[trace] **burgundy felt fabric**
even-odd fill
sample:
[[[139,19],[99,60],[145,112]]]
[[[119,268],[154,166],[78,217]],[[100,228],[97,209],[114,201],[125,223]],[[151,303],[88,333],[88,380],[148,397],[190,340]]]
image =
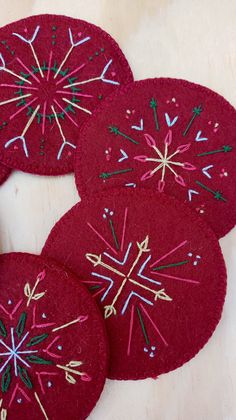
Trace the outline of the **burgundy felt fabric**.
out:
[[[180,366],[195,356],[212,334],[220,318],[226,290],[226,271],[221,251],[215,234],[198,215],[182,203],[171,197],[140,188],[138,192],[120,188],[83,198],[82,202],[73,207],[53,228],[43,250],[43,255],[51,257],[68,267],[84,279],[84,283],[96,299],[104,316],[109,337],[111,354],[109,377],[115,379],[139,379],[149,377],[156,377]]]
[[[76,144],[79,139],[79,129],[84,122],[91,117],[94,109],[101,103],[104,98],[122,85],[133,80],[132,72],[122,52],[116,42],[105,32],[97,26],[81,20],[63,16],[51,15],[40,15],[27,18],[10,24],[0,29],[0,109],[1,113],[0,124],[0,160],[8,166],[27,172],[45,175],[54,175],[72,172]]]
[[[58,266],[53,262],[40,257],[28,254],[14,253],[0,255],[0,287],[1,291],[0,304],[0,414],[2,419],[16,420],[48,419],[52,420],[85,419],[95,405],[103,388],[107,370],[107,340],[103,321],[98,309],[90,295],[74,275]]]
[[[11,169],[6,166],[2,164],[0,164],[0,185],[5,182],[6,178],[7,179],[11,172]]]
[[[191,206],[207,221],[219,237],[224,236],[236,223],[236,173],[235,156],[236,134],[236,113],[234,108],[222,97],[207,88],[182,80],[160,78],[140,81],[132,83],[107,99],[89,122],[84,127],[76,155],[77,156],[75,169],[77,186],[80,194],[91,192],[116,186],[125,186],[125,188],[133,188],[141,186],[172,195]]]

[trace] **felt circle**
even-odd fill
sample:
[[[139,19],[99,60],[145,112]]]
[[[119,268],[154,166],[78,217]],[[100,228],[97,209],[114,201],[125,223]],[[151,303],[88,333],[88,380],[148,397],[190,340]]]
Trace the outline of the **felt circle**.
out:
[[[182,80],[160,78],[134,82],[109,98],[105,102],[84,128],[78,148],[75,172],[78,189],[81,194],[115,186],[124,186],[129,189],[141,186],[169,194],[190,205],[208,222],[218,237],[223,237],[236,223],[236,171],[235,160],[236,130],[236,113],[233,107],[222,97],[207,88]]]
[[[6,178],[7,179],[11,172],[11,169],[4,165],[0,163],[0,185],[5,182]]]
[[[120,188],[84,199],[70,210],[54,227],[43,250],[43,255],[49,256],[67,266],[82,278],[84,283],[96,299],[104,316],[110,342],[111,356],[109,377],[115,379],[140,379],[148,377],[156,377],[180,366],[195,356],[212,334],[220,318],[225,295],[226,283],[226,271],[221,251],[216,236],[197,214],[182,203],[171,197],[146,190],[130,191]]]
[[[85,419],[95,405],[103,388],[107,370],[107,340],[101,316],[93,300],[87,291],[74,276],[51,261],[29,254],[14,253],[1,255],[0,260],[1,269],[0,276],[1,297],[0,302],[0,333],[1,419],[17,419]]]
[[[91,117],[94,109],[101,103],[104,98],[120,86],[133,80],[132,72],[124,56],[117,43],[105,32],[97,26],[81,20],[63,16],[49,15],[39,15],[30,17],[10,24],[0,29],[1,48],[0,53],[0,108],[1,112],[0,127],[0,159],[8,166],[27,172],[45,175],[57,175],[72,172],[76,143],[79,136],[79,130],[84,121]]]

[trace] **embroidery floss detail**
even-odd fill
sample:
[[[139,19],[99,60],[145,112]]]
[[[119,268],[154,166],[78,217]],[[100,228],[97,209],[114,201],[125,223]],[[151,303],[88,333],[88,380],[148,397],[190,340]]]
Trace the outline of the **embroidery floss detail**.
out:
[[[0,86],[2,99],[0,103],[2,119],[4,123],[4,135],[0,134],[1,143],[0,156],[3,162],[15,168],[30,172],[41,174],[56,175],[70,172],[73,168],[73,158],[78,136],[78,129],[82,124],[92,113],[98,102],[123,83],[132,82],[132,73],[122,53],[116,43],[102,30],[86,22],[61,16],[43,15],[28,18],[11,24],[0,30],[0,36],[4,37],[4,43],[0,44],[6,46],[10,43],[13,49],[0,50],[0,73],[2,77]],[[95,60],[89,60],[89,54],[91,49],[100,51]],[[39,146],[39,142],[43,135],[44,147]],[[12,51],[14,51],[14,60],[12,60]]]
[[[90,383],[96,394],[95,400],[101,391],[99,383],[93,376],[99,374],[102,386],[105,380],[104,363],[101,372],[94,364],[96,351],[101,354],[100,344],[105,358],[106,352],[102,335],[99,340],[99,347],[95,340],[86,336],[87,332],[96,318],[96,309],[81,286],[79,287],[81,296],[78,300],[78,288],[74,288],[69,274],[54,268],[47,262],[38,257],[27,254],[7,254],[0,257],[1,261],[1,282],[8,281],[7,292],[1,296],[0,315],[0,380],[4,406],[7,407],[9,416],[13,416],[20,409],[16,406],[20,403],[25,413],[23,418],[31,418],[41,411],[46,420],[56,415],[53,400],[54,396],[53,391],[45,400],[45,386],[52,387],[59,392],[59,388],[63,386],[63,396],[72,398],[74,391],[66,388],[72,385],[80,387],[79,381]],[[68,281],[67,292],[71,295],[69,306],[65,312],[65,305],[61,302],[57,309],[50,296],[61,296],[65,289],[64,280],[60,280],[61,286],[55,288],[55,279],[59,275],[60,279],[66,276]],[[84,417],[83,413],[90,411],[94,404],[94,396],[86,408],[78,408],[78,418]],[[5,309],[6,302],[11,302],[15,300],[17,295],[22,298],[18,303],[14,302],[14,310],[10,312]],[[62,410],[69,419],[72,414],[70,405],[66,399]],[[50,318],[48,322],[37,323],[36,318],[39,313],[43,319]],[[35,273],[38,266],[45,267],[34,277],[29,270]],[[91,359],[91,351],[89,343],[97,349]],[[71,333],[75,335],[73,346],[69,345]],[[28,279],[24,285],[21,279],[15,283],[15,277]],[[81,299],[87,299],[87,313]],[[102,334],[104,327],[98,325],[98,334]],[[41,309],[48,307],[49,318]],[[7,293],[12,293],[13,299],[8,298]],[[21,270],[20,277],[18,273],[17,269]],[[74,312],[74,317],[70,316]],[[57,400],[57,405],[61,403]]]
[[[195,355],[208,339],[220,316],[224,299],[225,287],[224,281],[225,277],[224,265],[218,242],[214,234],[200,218],[185,205],[163,194],[151,192],[143,189],[135,190],[127,190],[120,188],[87,197],[69,211],[54,227],[43,250],[43,254],[68,265],[72,271],[83,277],[82,281],[96,300],[104,317],[111,345],[111,361],[109,377],[119,379],[134,379],[157,376],[181,365]],[[209,307],[212,314],[209,318]]]
[[[232,137],[232,131],[236,126],[236,113],[233,107],[220,96],[206,88],[182,80],[162,78],[158,79],[149,79],[135,82],[113,94],[99,109],[90,121],[84,126],[81,136],[83,140],[78,146],[75,168],[77,186],[81,196],[103,189],[117,186],[130,187],[140,186],[156,190],[160,193],[165,192],[187,203],[195,209],[204,203],[205,209],[203,216],[219,237],[228,232],[236,223],[236,210],[234,205],[235,189],[235,174],[234,165],[235,141]],[[222,176],[218,176],[223,166],[228,181]],[[112,149],[112,153],[107,160],[105,150]],[[173,99],[169,99],[170,91],[174,93]],[[232,217],[226,219],[224,215],[229,213]],[[222,144],[222,130],[224,130],[224,140]],[[96,152],[96,159],[92,158]]]

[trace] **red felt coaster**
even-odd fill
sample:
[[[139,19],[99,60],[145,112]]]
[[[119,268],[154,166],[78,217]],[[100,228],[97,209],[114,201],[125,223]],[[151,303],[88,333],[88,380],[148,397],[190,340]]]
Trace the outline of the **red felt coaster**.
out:
[[[83,122],[91,116],[95,107],[99,105],[104,98],[120,86],[133,80],[132,72],[122,52],[116,42],[104,30],[84,21],[63,16],[47,15],[38,15],[15,22],[0,29],[1,46],[0,51],[0,108],[1,112],[0,125],[1,130],[0,137],[0,159],[8,166],[28,172],[47,175],[54,175],[67,173],[73,171],[73,159],[80,128]]]
[[[102,390],[107,372],[107,342],[103,323],[99,312],[93,300],[87,291],[73,275],[47,260],[40,257],[28,254],[13,253],[0,256],[0,286],[1,290],[0,307],[0,371],[1,383],[0,398],[1,402],[0,407],[1,419],[69,419],[85,419],[95,405]]]
[[[194,356],[208,340],[219,321],[225,296],[226,282],[226,273],[223,259],[219,245],[215,235],[196,213],[183,204],[170,197],[142,189],[135,191],[116,189],[108,195],[104,192],[83,200],[69,211],[54,227],[42,252],[64,264],[84,279],[84,283],[96,299],[104,316],[110,341],[111,357],[109,377],[116,379],[137,379],[157,376],[180,366]]]
[[[145,80],[133,83],[128,87],[122,89],[120,94],[115,94],[105,102],[86,126],[83,131],[77,153],[76,172],[77,185],[80,193],[91,192],[109,187],[122,186],[133,188],[140,186],[147,187],[172,195],[187,203],[199,213],[208,222],[219,237],[224,236],[236,223],[236,177],[235,154],[236,132],[236,113],[233,107],[219,95],[204,87],[181,80],[161,78]]]
[[[11,169],[4,165],[0,164],[0,185],[7,179],[11,172]]]

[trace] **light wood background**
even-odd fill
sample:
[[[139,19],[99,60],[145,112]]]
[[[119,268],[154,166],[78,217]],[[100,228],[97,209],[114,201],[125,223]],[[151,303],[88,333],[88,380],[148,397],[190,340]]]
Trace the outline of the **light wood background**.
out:
[[[119,43],[131,65],[136,79],[159,76],[181,77],[207,86],[225,96],[236,107],[236,0],[47,0],[0,0],[0,26],[29,15],[43,13],[54,13],[70,15],[90,21],[102,27],[112,35]],[[102,397],[91,415],[89,420],[236,420],[236,228],[220,241],[228,269],[228,292],[222,320],[213,337],[197,357],[183,367],[156,380],[149,380],[134,382],[107,381]],[[61,215],[79,200],[72,176],[49,178],[29,175],[15,172],[0,190],[0,252],[25,251],[39,254],[51,228]]]

